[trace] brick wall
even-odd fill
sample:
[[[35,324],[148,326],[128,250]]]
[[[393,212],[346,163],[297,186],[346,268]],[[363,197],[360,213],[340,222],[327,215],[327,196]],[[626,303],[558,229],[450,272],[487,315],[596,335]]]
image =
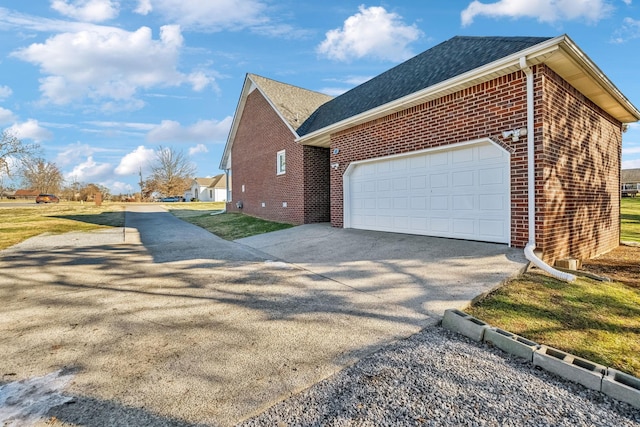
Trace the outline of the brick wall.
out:
[[[619,215],[620,211],[619,178],[622,133],[621,124],[599,108],[547,67],[541,67],[543,94],[542,122],[544,131],[542,165],[542,193],[539,199],[539,215],[542,215],[539,246],[543,249],[545,258],[554,259],[569,257],[587,259],[615,248],[619,243]]]
[[[228,212],[241,211],[246,214],[275,221],[299,224],[310,222],[328,221],[328,149],[301,146],[294,141],[294,135],[257,89],[247,97],[231,151],[233,191],[232,202],[227,204]],[[286,150],[286,174],[276,175],[276,154],[282,150]],[[243,207],[240,211],[235,204],[242,200]],[[305,176],[308,187],[305,191]]]
[[[502,131],[526,127],[526,92],[525,77],[522,72],[517,72],[428,102],[352,128],[331,136],[331,148],[337,148],[341,151],[336,155],[331,155],[331,163],[339,162],[339,168],[331,171],[331,224],[337,227],[343,227],[343,175],[350,162],[408,152],[488,137],[512,152],[511,189],[512,245],[524,246],[528,240],[527,229],[527,180],[526,137],[517,142],[502,137]]]
[[[330,174],[329,149],[318,147],[308,146],[304,146],[304,198],[305,202],[304,209],[304,223],[311,223],[326,222],[330,221],[330,199],[329,195],[330,183]]]
[[[585,259],[607,251],[617,246],[619,237],[619,179],[621,140],[621,124],[610,117],[545,66],[534,67],[534,127],[536,172],[536,240],[545,260],[550,261],[569,255]],[[526,77],[521,71],[490,81],[332,135],[331,147],[340,149],[339,155],[331,155],[330,161],[340,163],[339,169],[331,171],[331,221],[333,226],[343,227],[343,174],[349,164],[355,161],[409,152],[488,137],[511,151],[511,245],[524,248],[528,240],[527,136],[517,142],[502,138],[501,131],[526,127]]]

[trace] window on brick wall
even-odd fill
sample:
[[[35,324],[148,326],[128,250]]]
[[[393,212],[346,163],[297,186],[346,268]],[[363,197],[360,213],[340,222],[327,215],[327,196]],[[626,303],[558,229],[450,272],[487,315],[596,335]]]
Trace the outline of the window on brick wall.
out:
[[[282,150],[282,151],[277,152],[277,175],[280,175],[285,174],[286,170],[286,150]]]

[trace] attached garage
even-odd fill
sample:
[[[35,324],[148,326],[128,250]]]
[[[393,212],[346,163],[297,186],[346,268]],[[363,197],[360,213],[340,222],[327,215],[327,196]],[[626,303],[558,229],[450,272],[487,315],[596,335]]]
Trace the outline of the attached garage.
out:
[[[510,155],[506,150],[488,139],[351,163],[344,175],[344,226],[352,228],[504,243],[510,243]]]

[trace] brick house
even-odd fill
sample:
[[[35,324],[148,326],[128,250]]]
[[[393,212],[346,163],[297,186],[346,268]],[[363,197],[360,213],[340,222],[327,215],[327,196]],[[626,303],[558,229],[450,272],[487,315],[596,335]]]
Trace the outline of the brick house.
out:
[[[329,221],[329,149],[322,147],[304,146],[295,142],[299,136],[296,131],[320,105],[330,100],[329,96],[282,83],[252,74],[247,74],[222,161],[226,165],[221,169],[230,170],[234,188],[227,206],[227,211],[240,210],[239,203],[244,213],[271,220],[298,224]]]
[[[567,35],[553,38],[527,37],[454,37],[331,100],[318,96],[316,106],[306,102],[304,112],[288,96],[307,96],[292,90],[275,101],[269,91],[251,91],[247,86],[261,86],[256,76],[248,75],[221,163],[221,169],[230,170],[236,185],[229,211],[241,209],[248,214],[297,224],[329,220],[333,226],[437,236],[536,247],[547,261],[568,257],[587,259],[610,250],[619,244],[619,201],[622,124],[640,120],[640,113]],[[286,151],[286,170],[282,176],[277,162],[282,151]],[[285,110],[298,120],[294,125],[278,110]],[[329,197],[329,210],[326,214],[322,193]],[[317,209],[315,217],[306,209]]]

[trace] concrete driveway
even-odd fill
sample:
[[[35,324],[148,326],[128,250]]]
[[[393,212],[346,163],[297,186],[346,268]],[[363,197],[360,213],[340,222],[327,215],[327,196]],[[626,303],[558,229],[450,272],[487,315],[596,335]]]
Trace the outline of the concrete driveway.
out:
[[[389,306],[406,308],[419,315],[441,317],[448,308],[464,308],[474,298],[495,288],[498,284],[520,272],[527,262],[521,249],[509,249],[506,245],[371,231],[333,228],[328,224],[312,224],[242,239],[235,241],[247,246],[363,293],[373,296]]]
[[[126,217],[126,227],[97,232],[35,237],[0,253],[0,342],[3,354],[0,363],[0,417],[14,414],[19,425],[56,416],[48,425],[232,425],[338,371],[386,343],[407,336],[437,321],[443,307],[464,305],[468,299],[492,287],[524,266],[519,254],[503,246],[335,229],[322,225],[301,227],[229,243],[179,220],[156,205],[130,207]],[[20,382],[38,377],[38,399],[16,395]],[[45,400],[44,405],[19,406],[27,400]]]

